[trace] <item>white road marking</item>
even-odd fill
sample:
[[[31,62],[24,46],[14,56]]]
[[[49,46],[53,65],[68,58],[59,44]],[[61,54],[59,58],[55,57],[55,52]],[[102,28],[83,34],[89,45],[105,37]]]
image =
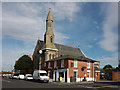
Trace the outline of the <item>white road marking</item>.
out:
[[[11,81],[6,80],[2,79],[2,81],[10,83]]]

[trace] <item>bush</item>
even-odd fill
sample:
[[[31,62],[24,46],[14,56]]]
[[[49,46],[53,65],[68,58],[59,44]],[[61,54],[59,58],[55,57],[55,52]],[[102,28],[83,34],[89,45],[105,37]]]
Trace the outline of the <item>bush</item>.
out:
[[[76,77],[70,77],[70,82],[76,82]]]

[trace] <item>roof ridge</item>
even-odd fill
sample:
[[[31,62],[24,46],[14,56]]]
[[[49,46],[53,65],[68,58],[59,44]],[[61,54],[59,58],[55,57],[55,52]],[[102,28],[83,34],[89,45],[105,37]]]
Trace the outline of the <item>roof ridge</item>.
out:
[[[69,47],[75,48],[79,48],[78,49],[80,48],[72,46],[60,44],[58,43],[53,43],[56,44]],[[39,40],[42,41],[43,43],[43,40]]]
[[[77,47],[66,45],[61,44],[57,43],[54,43],[56,44],[69,47],[75,48],[79,48]]]

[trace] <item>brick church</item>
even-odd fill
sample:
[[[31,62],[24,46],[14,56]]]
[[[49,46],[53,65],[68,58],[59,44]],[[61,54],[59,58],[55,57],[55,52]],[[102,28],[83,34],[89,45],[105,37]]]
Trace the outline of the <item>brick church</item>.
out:
[[[47,71],[50,78],[50,81],[59,81],[59,78],[62,77],[62,82],[72,82],[72,78],[73,76],[76,82],[87,80],[85,81],[94,81],[97,77],[99,80],[99,69],[97,73],[95,73],[94,66],[94,62],[96,62],[96,61],[86,57],[81,51],[80,48],[66,45],[59,44],[54,42],[55,34],[54,36],[53,29],[53,19],[51,11],[51,9],[49,9],[49,12],[46,21],[46,31],[44,35],[44,41],[40,40],[38,40],[33,54],[33,64],[34,70],[45,70]]]

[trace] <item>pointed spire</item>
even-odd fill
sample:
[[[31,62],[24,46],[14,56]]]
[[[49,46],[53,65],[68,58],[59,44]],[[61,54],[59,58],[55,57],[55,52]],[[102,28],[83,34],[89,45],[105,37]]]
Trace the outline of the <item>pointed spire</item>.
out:
[[[53,21],[52,13],[51,12],[51,8],[49,8],[49,12],[46,20],[49,21]]]

